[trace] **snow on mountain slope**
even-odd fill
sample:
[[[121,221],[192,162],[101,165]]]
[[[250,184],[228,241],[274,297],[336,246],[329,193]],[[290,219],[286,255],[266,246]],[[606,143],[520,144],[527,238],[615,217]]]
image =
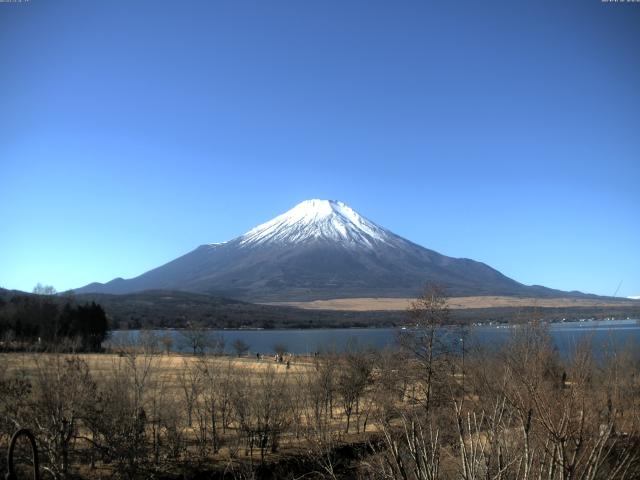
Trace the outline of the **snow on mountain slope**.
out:
[[[263,224],[259,225],[240,237],[240,244],[244,246],[253,246],[273,244],[297,244],[321,241],[338,242],[350,246],[356,246],[372,248],[377,244],[393,244],[396,237],[388,231],[363,217],[345,204],[339,201],[314,199],[304,201],[288,211]]]
[[[252,301],[279,301],[377,297],[415,297],[427,280],[444,286],[451,296],[491,295],[562,296],[563,292],[532,286],[525,286],[483,263],[464,258],[453,258],[423,247],[401,237],[363,217],[342,202],[316,199],[304,201],[288,211],[238,237],[222,243],[203,245],[165,264],[131,279],[116,279],[105,284],[89,284],[76,292],[123,293],[155,289],[176,290],[213,294]]]

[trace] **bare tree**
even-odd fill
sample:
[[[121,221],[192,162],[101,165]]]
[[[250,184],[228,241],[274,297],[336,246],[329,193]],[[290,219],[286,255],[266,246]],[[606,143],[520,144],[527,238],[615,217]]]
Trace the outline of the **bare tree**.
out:
[[[201,443],[206,446],[210,444],[213,453],[217,453],[221,445],[221,439],[219,431],[223,423],[223,419],[222,412],[224,408],[225,397],[229,394],[224,391],[226,387],[224,379],[224,374],[218,369],[216,364],[208,359],[202,358],[198,364],[202,381],[202,391],[197,404],[200,432]]]
[[[184,424],[183,409],[178,399],[171,395],[167,395],[162,399],[163,407],[158,418],[159,436],[158,452],[162,448],[167,458],[172,461],[179,460],[187,450],[187,435],[184,429]]]
[[[193,355],[202,355],[210,346],[210,334],[204,327],[198,324],[191,324],[185,329],[180,330],[180,334],[182,338],[182,342],[185,347],[192,351]]]
[[[202,389],[201,382],[202,380],[201,371],[196,364],[192,363],[187,357],[183,361],[183,365],[178,375],[178,383],[183,396],[184,406],[186,414],[187,425],[190,429],[193,424],[193,410]]]
[[[337,390],[340,396],[342,405],[346,418],[346,433],[348,433],[352,416],[354,412],[358,415],[360,411],[360,403],[365,390],[370,383],[373,366],[371,355],[367,352],[357,348],[352,347],[345,355],[344,363],[338,373]],[[359,421],[356,421],[356,428],[359,432]]]
[[[139,349],[132,345],[118,357],[113,359],[112,367],[101,380],[97,392],[95,404],[95,414],[86,419],[88,428],[95,433],[95,440],[98,449],[106,460],[115,462],[119,472],[129,478],[134,477],[140,466],[148,460],[148,449],[146,401],[146,395],[149,390],[154,356],[148,353],[138,355]]]
[[[209,347],[210,351],[214,356],[218,356],[223,355],[225,351],[226,341],[224,337],[221,333],[218,332],[210,335],[209,340]]]
[[[421,389],[420,396],[413,399],[422,403],[427,412],[432,406],[434,393],[441,394],[440,390],[436,388],[438,383],[442,381],[442,374],[445,369],[439,364],[449,350],[439,335],[441,327],[449,322],[449,309],[444,291],[439,285],[427,284],[422,294],[409,305],[408,314],[413,324],[413,328],[402,332],[399,338],[400,345],[407,351],[408,355],[418,363],[419,385]]]
[[[0,368],[0,435],[1,445],[8,444],[9,439],[14,432],[23,425],[24,421],[30,414],[31,402],[31,397],[33,389],[33,384],[32,379],[28,377],[24,371],[12,372],[8,372],[6,368]]]
[[[240,339],[236,339],[232,344],[232,346],[236,353],[238,357],[245,356],[248,352],[250,347],[244,340]]]
[[[59,355],[34,358],[36,372],[32,401],[32,411],[23,419],[35,432],[54,472],[62,477],[69,474],[71,447],[78,434],[79,424],[96,395],[96,386],[86,363],[78,357],[65,358]]]
[[[399,426],[392,425],[389,421],[383,421],[380,425],[383,449],[381,450],[376,445],[372,445],[373,450],[379,453],[375,467],[379,476],[386,479],[417,480],[436,480],[441,478],[441,438],[438,430],[434,428],[431,422],[424,421],[425,410],[417,411],[408,410],[400,412],[398,420]]]
[[[58,292],[56,290],[53,286],[49,285],[42,285],[39,281],[33,289],[33,293],[39,295],[54,295]]]
[[[236,377],[232,397],[232,402],[237,420],[245,440],[247,454],[251,457],[254,448],[259,449],[261,462],[264,462],[265,454],[269,448],[272,452],[278,451],[279,439],[288,423],[286,412],[287,401],[286,375],[278,374],[275,369],[271,367],[259,373],[257,380],[253,381],[245,376]]]
[[[222,433],[224,435],[229,427],[232,417],[231,409],[232,410],[231,402],[234,373],[233,365],[231,359],[226,362],[226,367],[219,372],[218,385],[216,391],[218,398],[218,409],[220,414]]]
[[[152,355],[159,353],[160,338],[158,336],[153,330],[143,329],[139,332],[136,343],[136,347],[140,349],[144,353]]]
[[[166,333],[160,337],[160,342],[166,354],[169,355],[172,349],[174,342],[173,336],[170,334]]]
[[[328,421],[328,419],[333,418],[333,414],[337,385],[338,356],[335,352],[331,351],[325,353],[321,356],[315,356],[314,363],[317,375],[311,377],[313,381],[310,389],[313,408],[315,422]]]

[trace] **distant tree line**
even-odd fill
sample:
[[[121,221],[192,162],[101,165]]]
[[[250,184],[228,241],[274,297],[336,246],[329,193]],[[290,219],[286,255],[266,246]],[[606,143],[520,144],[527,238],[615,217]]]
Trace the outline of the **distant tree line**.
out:
[[[44,349],[54,344],[58,350],[62,346],[79,351],[98,351],[108,334],[109,327],[104,308],[94,302],[79,304],[70,298],[65,299],[56,297],[52,288],[38,285],[34,290],[34,294],[19,294],[4,299],[0,298],[0,344],[3,349],[8,350],[31,348],[38,346]]]
[[[296,329],[322,328],[383,327],[403,326],[409,323],[405,311],[356,311],[308,310],[276,305],[259,305],[226,298],[187,292],[165,291],[146,291],[129,294],[116,295],[98,294],[79,294],[75,296],[77,302],[97,302],[108,312],[111,329],[124,330],[187,328],[194,323],[210,329],[237,328],[241,327],[271,329],[289,328]],[[640,306],[627,306],[602,307],[510,307],[455,309],[450,312],[449,321],[453,324],[482,322],[525,323],[534,317],[550,321],[566,319],[599,318],[640,318]]]

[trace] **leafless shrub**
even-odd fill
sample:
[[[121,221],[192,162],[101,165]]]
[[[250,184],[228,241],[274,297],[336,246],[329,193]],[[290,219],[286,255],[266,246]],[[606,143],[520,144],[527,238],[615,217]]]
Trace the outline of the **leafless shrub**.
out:
[[[232,391],[232,403],[236,419],[245,441],[247,455],[251,456],[255,447],[259,450],[261,462],[264,462],[265,455],[268,449],[275,453],[278,449],[280,438],[288,423],[288,416],[286,410],[287,403],[286,375],[277,374],[274,368],[269,367],[255,380],[236,376]]]
[[[32,427],[40,442],[40,446],[45,454],[53,471],[61,476],[66,476],[70,467],[71,446],[78,434],[79,423],[92,408],[96,393],[96,385],[85,362],[77,357],[64,357],[56,355],[45,357],[36,361],[37,368],[32,397],[32,407],[24,422]]]
[[[148,460],[149,446],[147,432],[146,394],[148,390],[152,372],[153,356],[136,354],[137,350],[134,345],[125,355],[114,360],[112,368],[102,380],[97,391],[95,415],[88,419],[89,427],[96,435],[96,444],[105,462],[115,462],[118,473],[127,478],[132,478],[136,473]]]
[[[361,401],[366,389],[370,384],[372,380],[373,361],[371,353],[361,349],[356,346],[351,346],[344,357],[340,370],[338,372],[336,390],[339,395],[344,413],[346,417],[346,425],[345,430],[348,434],[353,413],[356,413],[356,429],[359,433],[360,423]]]
[[[6,446],[12,434],[23,425],[24,420],[29,414],[29,410],[32,403],[31,396],[33,388],[32,381],[23,371],[15,372],[9,375],[4,368],[0,370],[0,441],[2,446]]]
[[[232,344],[232,346],[236,353],[238,357],[245,356],[248,352],[250,347],[246,342],[241,339],[236,339]]]
[[[449,311],[444,291],[439,285],[427,284],[422,294],[409,305],[408,314],[412,322],[412,328],[401,333],[399,337],[399,344],[414,362],[416,375],[414,379],[412,401],[421,403],[427,412],[431,407],[434,401],[440,405],[444,400],[445,390],[443,386],[446,378],[447,364],[447,356],[451,349],[439,334],[443,326],[448,324],[449,316]]]

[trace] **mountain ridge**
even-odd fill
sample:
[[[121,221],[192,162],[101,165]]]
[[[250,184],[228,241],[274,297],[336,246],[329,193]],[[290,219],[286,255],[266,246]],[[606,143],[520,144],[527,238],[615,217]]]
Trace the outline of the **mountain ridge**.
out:
[[[248,301],[285,301],[361,297],[412,297],[418,294],[425,282],[439,283],[452,296],[482,295],[563,296],[581,296],[586,294],[555,290],[540,286],[525,286],[485,264],[471,259],[448,257],[403,238],[365,218],[341,201],[313,199],[302,202],[286,212],[251,229],[242,235],[223,243],[205,244],[167,263],[131,279],[116,278],[104,284],[92,283],[74,291],[78,293],[107,293],[120,294],[155,289],[178,290],[236,298]]]

